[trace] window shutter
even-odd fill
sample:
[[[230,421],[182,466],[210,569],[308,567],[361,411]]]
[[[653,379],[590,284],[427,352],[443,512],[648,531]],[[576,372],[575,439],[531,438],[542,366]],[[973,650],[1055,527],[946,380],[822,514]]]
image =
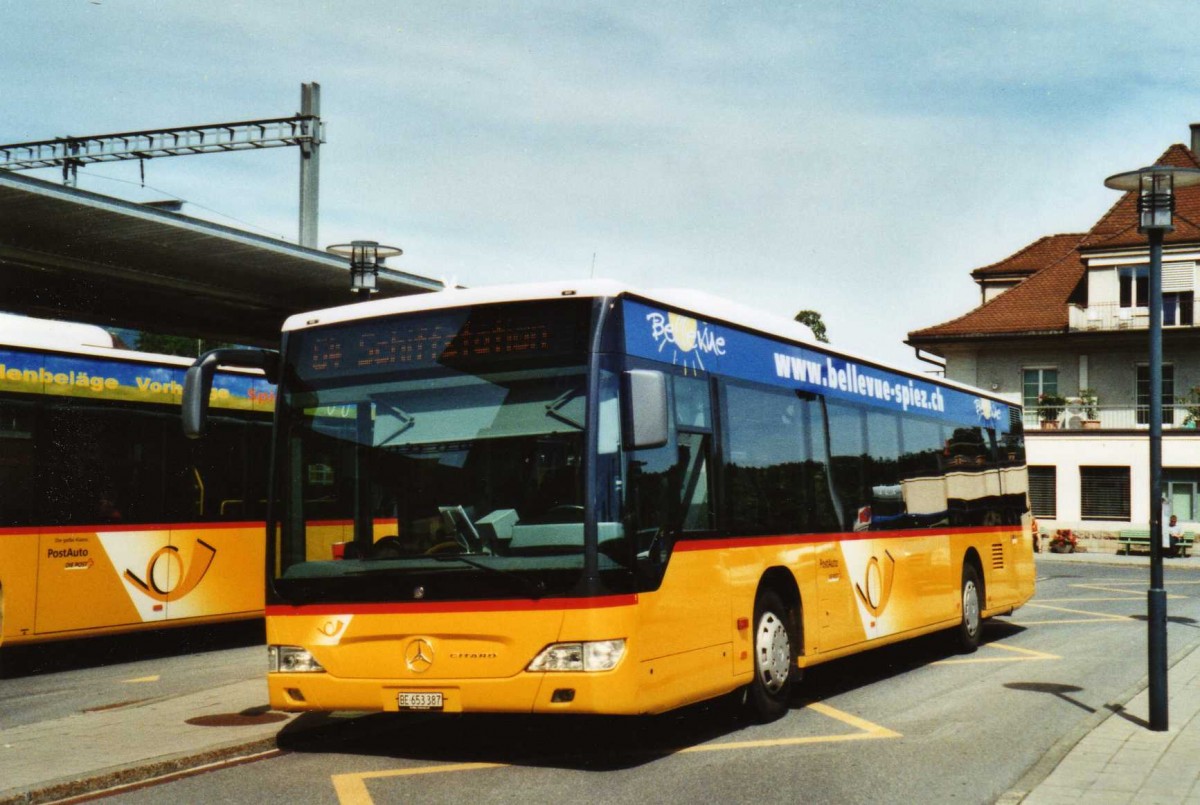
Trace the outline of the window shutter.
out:
[[[1057,517],[1056,508],[1056,466],[1029,466],[1028,470],[1029,480],[1029,494],[1031,509],[1034,516],[1039,517],[1053,519]]]
[[[1081,493],[1081,517],[1086,520],[1119,520],[1128,521],[1130,517],[1130,469],[1126,467],[1080,467]]]
[[[1162,265],[1162,284],[1164,292],[1170,292],[1189,291],[1193,290],[1196,262],[1169,262]]]

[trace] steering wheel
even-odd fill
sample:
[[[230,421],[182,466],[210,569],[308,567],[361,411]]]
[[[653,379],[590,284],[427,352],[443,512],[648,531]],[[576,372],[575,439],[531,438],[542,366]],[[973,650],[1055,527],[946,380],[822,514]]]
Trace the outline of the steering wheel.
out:
[[[448,540],[436,544],[432,546],[425,551],[425,555],[432,555],[443,554],[455,551],[461,551],[464,547],[458,540]]]
[[[397,536],[393,535],[383,537],[373,543],[368,550],[368,558],[374,559],[385,558],[397,558],[405,554],[405,547],[403,541]]]

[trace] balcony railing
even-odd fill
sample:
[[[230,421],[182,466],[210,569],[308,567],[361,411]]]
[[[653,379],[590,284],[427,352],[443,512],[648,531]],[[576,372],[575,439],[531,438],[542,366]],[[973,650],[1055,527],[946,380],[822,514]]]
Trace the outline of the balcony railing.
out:
[[[1073,430],[1097,429],[1108,430],[1132,430],[1148,428],[1149,416],[1149,406],[1126,405],[1122,406],[1096,406],[1096,419],[1089,419],[1087,410],[1080,406],[1069,405],[1056,416],[1046,421],[1036,407],[1024,410],[1023,424],[1027,430],[1048,429]],[[1193,409],[1200,414],[1195,405],[1190,408],[1185,405],[1166,405],[1162,407],[1164,429],[1198,429],[1200,425],[1192,414]]]
[[[1069,305],[1069,328],[1073,331],[1086,331],[1090,330],[1103,331],[1149,329],[1149,312],[1147,307],[1123,307],[1116,303],[1102,303],[1085,306]],[[1173,298],[1164,296],[1163,327],[1189,327],[1194,325],[1194,304],[1192,298]]]

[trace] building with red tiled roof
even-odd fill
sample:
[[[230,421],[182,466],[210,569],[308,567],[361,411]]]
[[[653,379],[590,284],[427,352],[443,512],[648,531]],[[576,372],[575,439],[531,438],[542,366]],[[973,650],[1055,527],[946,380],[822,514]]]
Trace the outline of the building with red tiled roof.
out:
[[[981,301],[985,304],[1047,266],[1074,252],[1084,233],[1070,233],[1045,236],[1003,260],[974,270],[970,274],[981,287]]]
[[[1136,193],[1127,192],[1085,233],[1046,235],[1001,261],[970,271],[981,290],[981,305],[954,319],[910,332],[907,341],[923,359],[943,364],[946,377],[988,389],[1025,405],[1031,504],[1043,526],[1104,532],[1147,527],[1149,518],[1147,425],[1149,392],[1148,341],[1148,248],[1146,236],[1138,232]],[[1174,511],[1186,524],[1200,524],[1200,319],[1193,312],[1200,269],[1200,187],[1177,189],[1173,231],[1166,233],[1163,258],[1164,336],[1163,368],[1164,486]],[[1192,146],[1171,145],[1156,164],[1200,169],[1200,123],[1192,126]]]

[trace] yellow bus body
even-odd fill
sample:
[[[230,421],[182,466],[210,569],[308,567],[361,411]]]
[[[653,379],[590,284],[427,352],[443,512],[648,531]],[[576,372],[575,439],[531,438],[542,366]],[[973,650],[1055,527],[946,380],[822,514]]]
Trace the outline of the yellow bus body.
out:
[[[210,623],[259,617],[264,606],[262,522],[155,525],[0,529],[0,636],[0,647],[176,625]]]
[[[1028,518],[1023,526],[967,528],[823,535],[682,541],[676,547],[660,588],[654,592],[593,598],[471,602],[273,606],[267,608],[267,643],[305,647],[326,672],[268,674],[271,707],[288,711],[322,710],[397,711],[399,693],[441,692],[444,712],[485,712],[631,714],[656,713],[730,692],[750,683],[754,670],[752,619],[756,593],[768,572],[776,585],[782,573],[794,583],[802,615],[800,668],[912,637],[958,626],[962,617],[961,581],[964,563],[975,564],[983,581],[983,617],[1009,613],[1033,596],[1035,578]],[[549,643],[625,638],[627,652],[615,669],[605,672],[529,672],[525,667]]]

